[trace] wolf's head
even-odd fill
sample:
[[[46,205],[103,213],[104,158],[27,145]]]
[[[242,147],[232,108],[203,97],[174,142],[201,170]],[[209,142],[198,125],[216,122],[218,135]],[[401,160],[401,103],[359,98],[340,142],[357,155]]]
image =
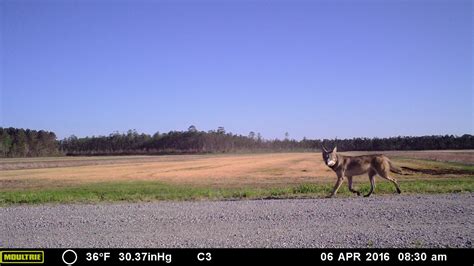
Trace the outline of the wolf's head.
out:
[[[325,162],[327,166],[332,167],[337,163],[337,157],[336,155],[337,151],[337,147],[336,145],[332,151],[327,150],[322,144],[322,153],[323,159]]]

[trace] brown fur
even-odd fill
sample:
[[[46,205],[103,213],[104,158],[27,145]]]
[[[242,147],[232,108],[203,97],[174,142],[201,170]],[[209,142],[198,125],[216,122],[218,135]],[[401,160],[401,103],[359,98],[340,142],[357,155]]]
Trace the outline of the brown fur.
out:
[[[371,196],[375,188],[375,175],[377,175],[392,182],[395,186],[398,193],[401,193],[397,180],[389,176],[389,172],[402,173],[400,169],[394,166],[386,156],[381,154],[356,156],[346,156],[337,154],[337,147],[330,151],[323,147],[322,153],[324,162],[336,173],[338,179],[331,194],[327,197],[332,197],[336,194],[342,183],[345,177],[347,178],[350,191],[359,195],[361,193],[353,188],[352,180],[353,176],[360,175],[367,173],[371,184],[371,188],[369,192],[365,197]],[[328,165],[334,162],[334,165]]]

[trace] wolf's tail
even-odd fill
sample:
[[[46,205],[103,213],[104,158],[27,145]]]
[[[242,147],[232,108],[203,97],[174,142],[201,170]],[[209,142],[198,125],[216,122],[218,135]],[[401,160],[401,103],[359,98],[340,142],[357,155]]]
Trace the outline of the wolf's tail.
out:
[[[393,165],[391,161],[389,161],[390,171],[398,174],[404,174],[401,169]]]

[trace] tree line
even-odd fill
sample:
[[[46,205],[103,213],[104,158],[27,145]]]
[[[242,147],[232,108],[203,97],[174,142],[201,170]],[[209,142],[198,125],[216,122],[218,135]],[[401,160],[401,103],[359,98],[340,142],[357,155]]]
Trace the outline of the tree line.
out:
[[[55,156],[63,154],[59,150],[59,145],[54,132],[51,132],[42,130],[36,131],[36,130],[12,128],[0,128],[0,157],[28,157],[51,156]]]
[[[125,133],[115,132],[107,136],[96,136],[79,138],[73,135],[62,140],[56,140],[56,136],[53,132],[11,128],[0,128],[0,157],[23,157],[69,155],[141,155],[164,154],[190,154],[213,153],[252,152],[314,151],[319,150],[322,144],[329,148],[337,145],[339,151],[371,151],[394,150],[432,150],[455,149],[474,149],[474,136],[467,134],[461,136],[447,135],[419,136],[420,137],[404,136],[385,138],[320,139],[304,139],[299,141],[289,138],[287,132],[284,139],[264,139],[259,133],[251,132],[246,136],[226,132],[224,128],[220,126],[217,130],[203,131],[197,130],[195,126],[191,126],[185,131],[171,131],[167,133],[158,132],[152,135],[139,133],[135,130],[130,130]]]

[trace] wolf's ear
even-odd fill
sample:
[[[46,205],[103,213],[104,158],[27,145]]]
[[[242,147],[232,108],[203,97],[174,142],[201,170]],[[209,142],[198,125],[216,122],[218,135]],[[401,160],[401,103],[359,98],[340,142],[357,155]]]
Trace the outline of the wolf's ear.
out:
[[[327,153],[329,151],[323,146],[325,145],[321,144],[321,147],[324,153]]]
[[[334,153],[337,152],[337,146],[335,146],[332,152]]]

